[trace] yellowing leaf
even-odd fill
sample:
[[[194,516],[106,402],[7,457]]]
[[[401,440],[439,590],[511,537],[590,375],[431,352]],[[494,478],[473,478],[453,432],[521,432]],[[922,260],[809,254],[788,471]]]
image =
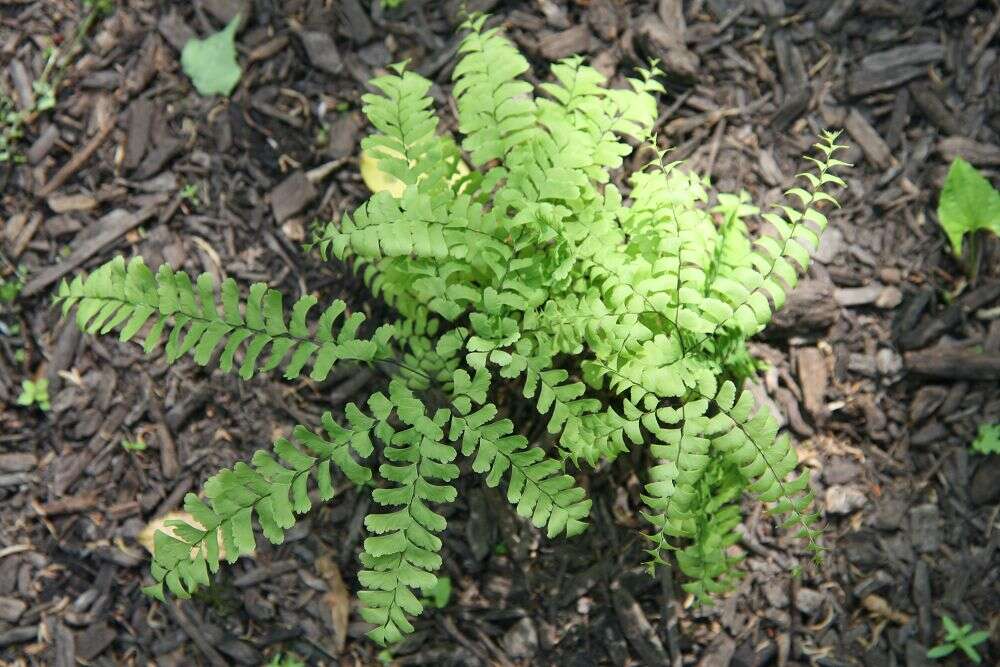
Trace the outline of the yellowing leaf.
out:
[[[395,198],[401,198],[405,190],[405,184],[394,176],[386,173],[380,169],[378,156],[367,150],[362,150],[359,167],[362,178],[369,190],[375,193],[386,191]],[[452,183],[469,173],[469,167],[464,161],[456,157],[455,174],[451,179]],[[402,157],[402,153],[383,147],[378,149],[388,157]]]
[[[405,184],[396,178],[382,171],[379,167],[378,158],[371,155],[369,151],[362,151],[360,159],[360,172],[365,185],[374,193],[385,191],[397,198],[401,197],[405,189]],[[382,149],[388,153],[388,149]]]
[[[219,94],[226,96],[230,95],[241,77],[242,72],[236,59],[235,36],[241,17],[238,13],[223,30],[203,40],[192,38],[184,46],[181,56],[182,69],[191,79],[194,86],[201,95],[208,96]]]
[[[156,532],[160,531],[172,537],[177,537],[174,527],[165,525],[170,521],[177,520],[183,521],[198,529],[204,528],[190,513],[183,511],[171,511],[150,521],[138,535],[137,540],[150,554],[154,554],[154,543]],[[226,551],[220,534],[219,538],[220,552],[220,559],[226,559]],[[192,554],[196,551],[192,548]]]

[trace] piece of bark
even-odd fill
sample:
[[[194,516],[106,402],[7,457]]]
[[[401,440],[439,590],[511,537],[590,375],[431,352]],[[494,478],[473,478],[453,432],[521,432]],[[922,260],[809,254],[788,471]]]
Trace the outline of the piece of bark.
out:
[[[540,39],[538,45],[539,51],[544,58],[551,61],[562,59],[572,55],[587,53],[590,49],[592,40],[590,32],[586,25],[580,24],[563,31],[546,35]]]
[[[60,137],[59,127],[54,123],[49,123],[39,135],[26,153],[26,157],[29,164],[33,165],[37,164],[48,155]]]
[[[989,144],[958,136],[953,136],[938,141],[937,149],[948,163],[957,157],[961,157],[976,166],[1000,166],[1000,146]]]
[[[631,645],[645,665],[670,665],[670,660],[654,628],[650,623],[636,600],[618,581],[612,584],[611,593],[615,611],[619,621],[619,626]]]
[[[909,44],[865,56],[860,63],[862,69],[874,71],[891,69],[903,66],[924,65],[939,61],[944,58],[945,50],[941,43],[931,42],[913,45]]]
[[[79,193],[67,195],[54,194],[49,196],[46,202],[50,209],[57,214],[62,214],[72,212],[81,212],[90,211],[96,208],[98,204],[97,200],[93,196],[86,194]]]
[[[302,31],[298,36],[305,50],[311,64],[328,74],[337,75],[343,70],[344,65],[332,36],[325,32],[315,31]]]
[[[160,173],[169,162],[184,152],[184,142],[179,139],[169,138],[164,138],[147,153],[132,175],[134,180],[146,180]]]
[[[153,117],[155,110],[152,101],[148,98],[139,98],[130,105],[128,113],[125,154],[122,166],[129,171],[134,170],[140,163],[148,148]]]
[[[0,472],[6,473],[17,472],[27,472],[33,470],[37,467],[37,456],[30,453],[25,453],[13,452],[11,453],[0,453]]]
[[[959,135],[963,134],[961,123],[948,109],[930,84],[926,82],[911,82],[907,88],[916,104],[927,118],[944,132],[950,135]]]
[[[300,169],[291,174],[281,183],[272,190],[270,195],[272,212],[279,225],[293,215],[303,210],[318,194],[314,186]]]
[[[960,379],[990,381],[1000,380],[1000,354],[985,354],[973,351],[956,351],[952,349],[931,349],[918,352],[909,352],[904,355],[905,366],[909,372],[923,376],[947,379]]]
[[[788,33],[783,30],[778,30],[773,37],[773,42],[784,93],[781,105],[772,120],[772,124],[779,130],[786,128],[806,110],[810,97],[810,91],[805,67],[800,51],[793,43]]]
[[[14,59],[10,62],[9,69],[10,78],[14,87],[17,100],[18,109],[23,112],[30,112],[34,109],[36,101],[32,84],[32,77],[22,62],[18,59]]]
[[[157,25],[157,29],[160,33],[174,49],[180,52],[188,41],[196,36],[194,30],[188,26],[176,11],[171,11],[170,13],[162,16]]]
[[[586,17],[589,24],[594,31],[602,40],[613,43],[617,40],[621,27],[620,16],[612,0],[594,0],[586,10]]]
[[[850,135],[859,145],[867,159],[880,169],[887,169],[892,164],[892,155],[888,146],[876,130],[856,108],[852,108],[848,114],[845,123],[845,128]]]
[[[892,112],[884,130],[885,140],[890,149],[894,149],[899,147],[903,133],[906,128],[909,116],[910,96],[908,89],[904,88],[899,90],[894,99]]]
[[[854,10],[857,0],[833,0],[823,15],[818,22],[817,26],[822,33],[831,33],[838,29],[848,15]]]
[[[72,631],[61,621],[57,621],[55,627],[55,648],[54,646],[55,659],[53,662],[54,667],[76,667],[76,652],[75,637]]]
[[[41,515],[47,517],[83,512],[91,509],[97,506],[98,498],[94,492],[56,500],[43,504],[36,505],[36,511]]]
[[[657,16],[651,14],[641,17],[636,22],[636,36],[648,56],[657,58],[661,61],[659,66],[668,74],[687,80],[695,80],[700,69],[700,58],[686,47],[684,36],[678,26],[668,26]]]
[[[840,310],[833,298],[833,287],[829,282],[814,280],[803,280],[790,292],[783,308],[775,313],[773,320],[764,333],[765,338],[786,338],[790,336],[824,331],[836,322]]]
[[[344,22],[346,31],[352,41],[356,44],[365,44],[374,37],[374,28],[367,12],[363,9],[358,0],[341,0],[336,5]]]
[[[917,66],[901,66],[883,70],[876,70],[860,69],[851,74],[848,79],[848,90],[851,96],[859,97],[883,90],[895,88],[910,81],[926,75],[926,68]]]
[[[107,138],[114,127],[114,122],[109,122],[100,129],[85,145],[75,152],[68,162],[59,169],[53,177],[40,188],[36,194],[40,198],[44,198],[60,187],[87,162]]]
[[[825,393],[828,387],[829,379],[828,371],[825,359],[819,349],[815,347],[809,347],[798,350],[796,357],[797,373],[803,396],[803,404],[818,425],[826,419],[828,413],[825,402]]]
[[[134,213],[130,213],[121,209],[117,209],[107,214],[96,223],[102,229],[97,234],[79,244],[66,260],[56,265],[47,267],[38,273],[22,290],[22,296],[27,297],[38,293],[70,272],[128,232],[155,216],[158,207],[150,206]]]

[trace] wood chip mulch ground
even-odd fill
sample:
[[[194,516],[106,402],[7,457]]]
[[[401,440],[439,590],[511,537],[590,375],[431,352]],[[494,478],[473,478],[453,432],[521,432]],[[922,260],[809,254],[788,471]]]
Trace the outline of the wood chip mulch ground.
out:
[[[967,280],[936,224],[937,197],[950,160],[961,155],[997,184],[1000,169],[1000,6],[992,0],[700,0],[468,1],[469,9],[488,9],[529,57],[540,81],[550,60],[581,52],[615,83],[654,57],[667,72],[659,134],[674,154],[730,192],[745,188],[766,204],[780,199],[819,129],[844,127],[854,168],[812,270],[754,352],[769,363],[755,390],[781,414],[814,478],[830,551],[821,566],[804,563],[801,578],[790,575],[803,551],[749,501],[743,526],[746,575],[737,591],[711,608],[691,604],[665,568],[653,579],[641,569],[641,451],[590,477],[594,526],[579,540],[550,542],[515,517],[500,495],[468,485],[450,514],[444,568],[454,587],[448,606],[428,613],[393,655],[397,665],[824,665],[932,665],[925,652],[942,638],[940,615],[990,631],[983,664],[1000,661],[1000,459],[969,452],[978,424],[1000,419],[1000,241],[988,240],[976,281]],[[353,608],[361,525],[368,503],[352,489],[306,518],[279,548],[265,545],[195,600],[156,604],[140,593],[149,562],[137,539],[147,522],[175,508],[213,472],[384,383],[381,373],[349,368],[321,385],[262,377],[246,384],[186,360],[173,366],[113,340],[83,337],[48,305],[57,281],[122,253],[248,282],[266,281],[292,296],[316,292],[380,319],[385,311],[348,269],[301,251],[313,221],[335,218],[368,196],[358,174],[358,143],[366,128],[359,109],[369,78],[401,59],[432,80],[449,130],[455,126],[447,101],[461,2],[408,0],[392,11],[366,0],[198,0],[188,3],[123,0],[88,26],[89,7],[67,0],[0,0],[0,87],[9,110],[34,110],[51,46],[71,55],[59,73],[54,107],[30,115],[14,145],[18,159],[0,163],[0,278],[24,282],[17,300],[0,304],[0,663],[14,665],[262,665],[280,651],[312,664],[371,665],[379,661]],[[238,38],[243,78],[230,100],[199,98],[179,68],[179,50],[190,36],[214,33],[239,11],[246,17]],[[50,412],[15,405],[23,379],[49,380]],[[122,448],[125,440],[147,444],[141,453]]]

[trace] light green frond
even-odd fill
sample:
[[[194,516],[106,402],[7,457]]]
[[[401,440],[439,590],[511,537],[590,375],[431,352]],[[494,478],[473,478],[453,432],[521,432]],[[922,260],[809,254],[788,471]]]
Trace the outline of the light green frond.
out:
[[[372,495],[375,503],[392,511],[368,514],[364,524],[371,534],[365,541],[361,561],[365,568],[358,575],[363,588],[358,597],[365,606],[362,610],[363,619],[377,626],[367,634],[381,645],[394,643],[414,629],[407,616],[418,616],[424,608],[413,590],[433,587],[441,561],[439,553],[442,543],[436,534],[446,529],[446,519],[431,508],[430,503],[452,502],[457,495],[450,482],[459,476],[458,467],[452,463],[457,454],[455,448],[444,440],[444,430],[450,415],[449,410],[440,410],[428,417],[424,404],[401,381],[391,382],[388,398],[376,393],[377,402],[383,406],[376,416],[386,423],[390,410],[406,428],[392,432],[383,451],[386,461],[379,468],[379,477],[389,485],[375,490]]]
[[[321,500],[330,500],[334,494],[332,470],[337,469],[358,485],[371,479],[371,472],[359,459],[367,458],[372,452],[369,433],[374,421],[361,415],[351,404],[348,408],[348,425],[338,425],[328,412],[322,418],[326,438],[300,426],[295,427],[292,440],[278,439],[270,452],[260,450],[255,453],[251,464],[237,463],[234,468],[221,471],[206,482],[203,490],[204,500],[191,492],[185,498],[185,510],[193,516],[197,526],[177,519],[167,523],[174,535],[159,530],[155,534],[151,572],[155,582],[143,591],[162,601],[165,589],[177,597],[187,598],[202,586],[209,584],[209,573],[218,572],[220,560],[231,562],[255,551],[254,519],[268,540],[276,544],[283,542],[285,531],[295,524],[295,517],[311,509],[310,488],[315,488]]]
[[[368,362],[387,357],[393,329],[383,325],[369,340],[356,335],[365,318],[359,312],[346,317],[344,301],[335,300],[314,319],[310,314],[318,299],[308,294],[294,303],[289,317],[284,311],[282,294],[261,283],[251,285],[247,299],[242,299],[233,279],[225,279],[217,296],[213,277],[203,273],[194,284],[187,274],[162,264],[155,275],[138,257],[125,264],[124,258],[117,257],[88,275],[61,284],[56,299],[65,314],[76,307],[76,324],[85,332],[102,335],[117,330],[121,341],[130,340],[146,328],[144,347],[148,354],[164,339],[167,361],[172,362],[189,353],[199,365],[207,365],[219,350],[218,366],[227,373],[237,368],[241,378],[248,379],[256,373],[282,369],[285,379],[295,379],[310,365],[310,378],[320,381],[326,378],[337,361],[344,360]],[[236,360],[241,352],[242,362]]]

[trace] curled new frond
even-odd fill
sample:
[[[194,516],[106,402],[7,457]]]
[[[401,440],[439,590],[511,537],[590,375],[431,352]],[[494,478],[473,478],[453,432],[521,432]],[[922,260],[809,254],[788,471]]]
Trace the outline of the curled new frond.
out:
[[[312,326],[309,313],[318,300],[309,294],[293,303],[290,317],[285,315],[282,294],[260,282],[251,286],[247,298],[242,300],[234,280],[225,279],[217,296],[213,277],[202,273],[193,284],[188,275],[163,264],[155,274],[138,257],[127,263],[119,256],[89,274],[61,284],[56,299],[65,314],[76,307],[76,324],[85,332],[102,335],[118,330],[121,342],[133,339],[148,324],[143,346],[148,354],[164,339],[167,361],[172,362],[189,353],[199,365],[207,365],[221,346],[217,364],[226,373],[237,368],[242,379],[281,368],[286,379],[296,379],[308,364],[312,368],[309,377],[320,382],[328,376],[337,360],[370,362],[387,356],[393,329],[387,325],[379,328],[371,339],[357,336],[365,317],[358,312],[346,317],[346,304],[338,299],[329,305]],[[242,361],[236,362],[241,351]]]
[[[218,572],[220,560],[231,562],[255,551],[254,520],[258,522],[265,537],[274,544],[284,541],[284,532],[295,524],[295,517],[310,510],[309,488],[315,488],[321,500],[333,498],[332,468],[338,469],[355,483],[362,484],[371,479],[371,470],[356,459],[365,459],[373,452],[369,432],[375,423],[352,404],[347,407],[347,426],[338,425],[328,412],[322,418],[326,438],[299,425],[293,430],[293,440],[278,439],[270,452],[262,450],[255,453],[250,464],[240,463],[213,476],[204,484],[203,499],[192,493],[186,494],[184,507],[196,523],[174,520],[167,523],[172,535],[162,530],[155,533],[151,572],[155,582],[144,591],[162,601],[165,589],[178,597],[187,598],[202,586],[209,584],[209,574]]]

